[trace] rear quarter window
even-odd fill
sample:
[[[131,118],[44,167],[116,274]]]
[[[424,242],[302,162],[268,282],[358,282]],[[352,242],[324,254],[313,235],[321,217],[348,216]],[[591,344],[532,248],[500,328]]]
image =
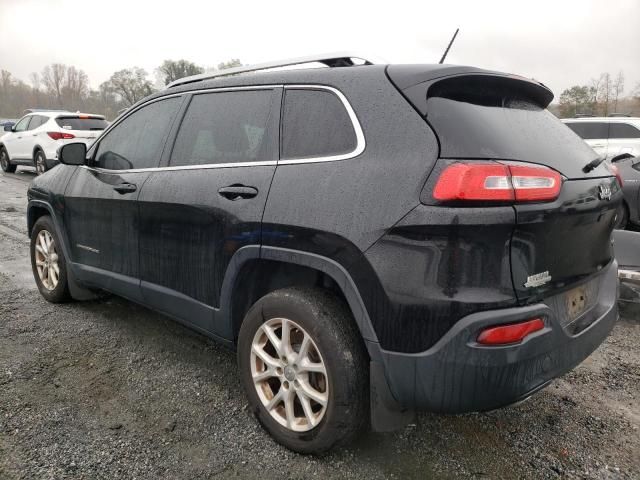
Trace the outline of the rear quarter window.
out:
[[[634,126],[629,124],[623,123],[610,123],[609,138],[614,139],[627,139],[640,138],[640,130]]]
[[[301,159],[333,156],[351,153],[356,149],[357,141],[355,130],[345,106],[337,95],[331,91],[307,89],[287,89],[285,95],[281,146],[283,159]]]
[[[58,117],[55,121],[60,128],[71,130],[103,130],[109,125],[104,119],[98,118],[65,117]]]
[[[602,122],[567,122],[566,125],[583,139],[587,140],[594,139],[607,139],[609,135],[609,128],[610,124]]]

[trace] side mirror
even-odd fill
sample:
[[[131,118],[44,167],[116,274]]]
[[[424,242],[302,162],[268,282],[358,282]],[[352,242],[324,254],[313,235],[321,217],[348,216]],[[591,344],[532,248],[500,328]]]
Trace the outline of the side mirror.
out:
[[[14,124],[12,124],[8,123],[10,124],[5,124],[3,128],[5,132],[10,132],[14,131]]]
[[[71,165],[84,165],[86,161],[86,157],[87,149],[86,144],[81,142],[76,142],[63,145],[60,149],[58,155],[59,160],[62,164]]]

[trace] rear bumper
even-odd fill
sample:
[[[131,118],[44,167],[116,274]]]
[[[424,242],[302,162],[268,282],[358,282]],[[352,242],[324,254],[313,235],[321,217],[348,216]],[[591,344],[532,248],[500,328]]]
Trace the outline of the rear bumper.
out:
[[[572,334],[562,325],[560,315],[556,313],[558,299],[528,306],[475,313],[462,319],[428,351],[414,354],[383,351],[381,358],[391,394],[400,408],[450,413],[491,410],[519,401],[541,389],[553,379],[572,369],[590,355],[607,337],[618,318],[617,303],[618,290],[617,264],[614,260],[599,277],[598,296],[595,305],[580,318],[586,327],[577,334]],[[494,325],[520,321],[543,316],[546,328],[531,335],[518,345],[494,347],[480,346],[475,340],[482,329]]]

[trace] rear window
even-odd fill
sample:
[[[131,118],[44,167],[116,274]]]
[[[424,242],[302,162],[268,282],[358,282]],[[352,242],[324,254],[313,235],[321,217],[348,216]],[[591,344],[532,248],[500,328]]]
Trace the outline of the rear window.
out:
[[[545,109],[546,105],[534,84],[508,78],[476,75],[452,78],[435,83],[427,92],[427,119],[439,137],[442,158],[493,159],[514,160],[544,164],[555,169],[571,178],[583,176],[582,167],[596,156],[595,152],[553,115]]]
[[[640,130],[632,125],[624,123],[611,123],[610,125],[609,138],[616,139],[640,138]]]
[[[583,139],[587,140],[592,139],[607,139],[609,134],[609,124],[602,122],[567,122],[566,125]]]
[[[61,128],[69,130],[104,130],[109,124],[103,119],[94,117],[84,118],[76,116],[74,117],[58,117],[55,121]]]

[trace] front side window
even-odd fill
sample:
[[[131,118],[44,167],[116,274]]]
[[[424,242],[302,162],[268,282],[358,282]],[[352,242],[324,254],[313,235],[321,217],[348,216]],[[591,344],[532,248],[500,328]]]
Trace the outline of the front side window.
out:
[[[26,131],[28,128],[29,122],[31,121],[32,117],[33,116],[29,116],[22,119],[15,125],[15,131],[18,132]]]
[[[285,96],[282,135],[282,159],[299,159],[319,157],[326,157],[350,153],[356,149],[357,141],[354,127],[342,101],[332,92],[324,90],[300,89],[287,89]]]
[[[609,138],[614,139],[627,139],[640,138],[640,130],[632,125],[624,123],[610,123]]]
[[[565,124],[584,140],[597,139],[607,139],[609,134],[609,124],[602,122],[568,122]]]
[[[172,153],[170,165],[175,166],[220,164],[259,161],[276,159],[265,158],[265,148],[268,143],[266,133],[273,92],[272,90],[256,90],[254,91],[242,91],[220,92],[194,95],[179,130]]]
[[[143,107],[128,116],[111,130],[99,144],[95,156],[94,166],[105,169],[116,170],[136,169],[158,167],[163,148],[173,121],[182,100],[182,97],[173,97],[168,99],[157,101]]]

